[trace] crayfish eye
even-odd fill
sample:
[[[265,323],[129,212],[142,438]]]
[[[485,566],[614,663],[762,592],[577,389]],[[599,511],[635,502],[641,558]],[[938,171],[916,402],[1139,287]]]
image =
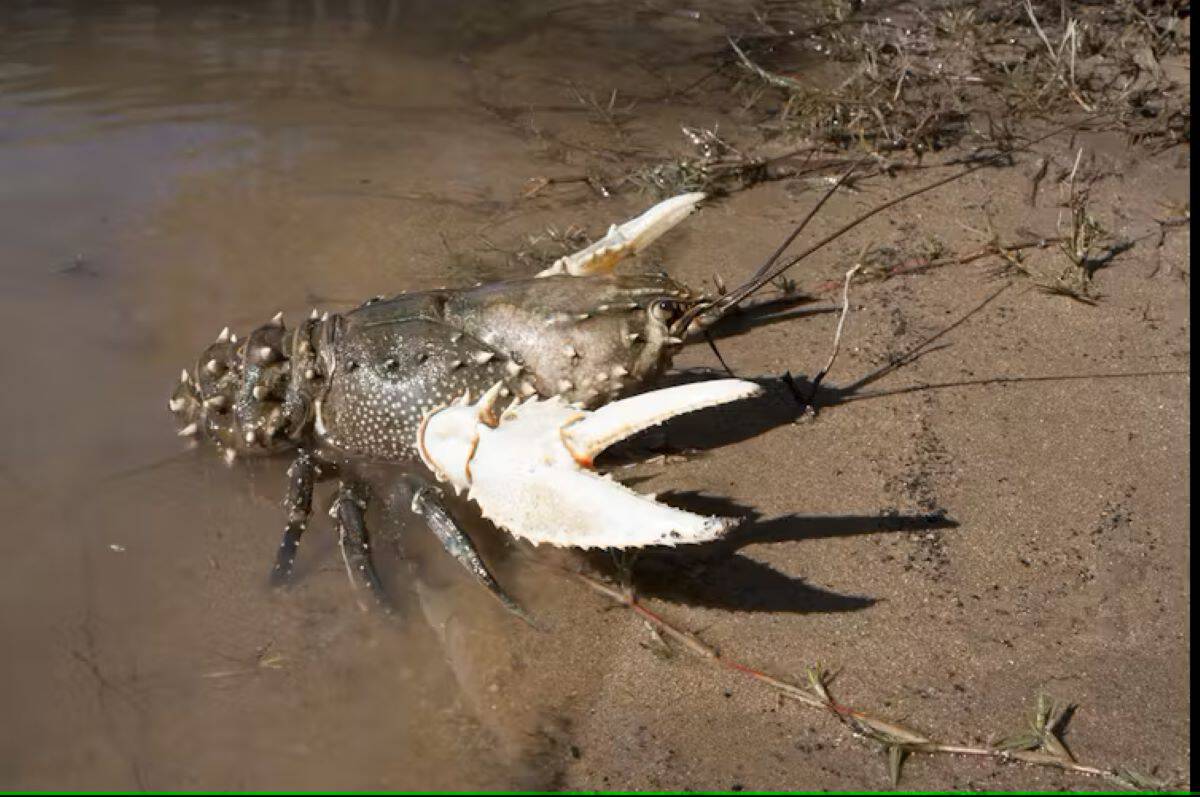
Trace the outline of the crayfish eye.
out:
[[[654,302],[651,308],[651,312],[654,317],[664,323],[669,323],[675,319],[680,313],[680,306],[677,302],[666,299],[661,299]]]

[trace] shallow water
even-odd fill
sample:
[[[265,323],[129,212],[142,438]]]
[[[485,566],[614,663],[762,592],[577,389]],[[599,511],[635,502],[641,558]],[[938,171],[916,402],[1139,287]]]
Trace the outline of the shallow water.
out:
[[[403,615],[393,623],[357,610],[319,500],[290,591],[276,595],[265,584],[281,529],[285,460],[222,464],[210,449],[184,450],[165,405],[178,374],[226,324],[242,334],[274,314],[347,309],[371,295],[529,274],[529,236],[580,224],[594,236],[648,204],[632,190],[605,199],[577,181],[525,196],[531,177],[577,177],[599,162],[614,172],[684,150],[679,126],[737,125],[743,95],[703,88],[726,44],[728,3],[276,1],[250,2],[76,2],[0,4],[0,358],[5,445],[0,446],[0,685],[0,786],[8,788],[726,788],[881,787],[885,765],[874,747],[842,742],[841,728],[663,646],[640,624],[573,582],[533,563],[476,518],[469,528],[500,578],[549,630],[536,634],[505,614],[410,522],[380,472],[373,542]],[[768,517],[737,556],[659,561],[659,608],[752,664],[794,677],[815,660],[847,666],[841,687],[891,715],[968,740],[1015,720],[1035,686],[1087,704],[1069,742],[1112,763],[1178,768],[1187,757],[1187,719],[1175,715],[1187,652],[1187,381],[1030,382],[966,391],[917,391],[826,410],[816,425],[760,420],[760,435],[654,473],[637,489],[705,491]],[[886,386],[947,383],[978,377],[1181,369],[1187,363],[1186,239],[1182,234],[1099,273],[1106,298],[1099,310],[1012,290]],[[972,226],[1053,233],[1053,206],[1027,207],[1028,180],[1015,170],[978,177],[889,214],[806,267],[804,284],[835,280],[865,246],[938,238],[955,252],[979,247]],[[806,185],[773,183],[708,206],[642,262],[702,287],[715,270],[731,280],[756,268],[809,206]],[[983,265],[861,287],[836,378],[871,372],[992,293],[995,277]],[[1139,236],[1162,210],[1158,200],[1186,196],[1187,168],[1120,147],[1122,186],[1096,195],[1121,233]],[[721,344],[744,373],[799,371],[825,360],[833,319],[775,326]],[[1078,788],[1082,782],[1015,768],[969,768],[958,761],[909,765],[917,788]],[[902,189],[885,180],[834,198],[812,227],[818,235]],[[957,525],[914,534],[897,517],[947,508]],[[682,365],[714,365],[708,350],[687,349]]]
[[[7,787],[416,788],[552,784],[554,768],[537,758],[546,744],[524,699],[496,695],[515,654],[511,622],[456,573],[426,568],[418,600],[409,592],[407,619],[391,626],[357,612],[327,534],[311,533],[300,566],[301,585],[284,596],[270,594],[264,581],[281,524],[282,463],[261,461],[226,470],[209,451],[182,452],[163,406],[175,375],[224,323],[243,331],[281,308],[293,317],[315,303],[334,310],[377,293],[500,276],[504,269],[454,251],[521,224],[520,189],[539,167],[515,107],[545,103],[551,129],[573,124],[582,138],[601,135],[563,84],[573,78],[590,87],[619,85],[657,56],[636,15],[610,5],[552,14],[538,3],[278,2],[254,3],[5,3],[0,12],[0,304],[10,333],[0,339],[0,360],[8,374],[0,405],[9,433],[0,455],[0,497],[9,530],[2,538],[3,729],[0,733],[0,782]]]

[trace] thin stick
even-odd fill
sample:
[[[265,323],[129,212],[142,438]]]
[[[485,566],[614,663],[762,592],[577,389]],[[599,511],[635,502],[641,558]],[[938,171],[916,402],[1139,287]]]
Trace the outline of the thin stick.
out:
[[[831,369],[840,350],[840,344],[844,325],[849,309],[849,289],[853,277],[861,268],[861,264],[856,264],[846,273],[844,282],[841,313],[839,317],[832,349],[825,367],[820,370],[812,381],[812,391],[814,397],[821,382]]]
[[[660,633],[681,643],[695,654],[728,669],[742,673],[768,684],[798,701],[817,708],[825,707],[825,703],[800,687],[772,677],[745,665],[723,658],[719,651],[703,642],[693,634],[675,626],[656,613],[642,605],[635,598],[609,586],[598,580],[578,571],[555,568],[572,576],[593,590],[628,608],[655,627]]]
[[[909,752],[984,757],[1000,761],[1055,767],[1067,772],[1115,780],[1125,785],[1127,780],[1118,770],[1076,763],[1071,758],[1036,749],[1007,749],[996,747],[980,747],[939,742],[904,726],[842,704],[832,698],[821,672],[809,670],[810,690],[723,656],[717,649],[692,634],[678,627],[644,606],[630,592],[616,589],[582,572],[543,563],[537,563],[554,570],[569,575],[596,592],[629,609],[664,635],[679,642],[699,657],[726,669],[743,674],[808,707],[828,711],[849,726],[854,734]]]

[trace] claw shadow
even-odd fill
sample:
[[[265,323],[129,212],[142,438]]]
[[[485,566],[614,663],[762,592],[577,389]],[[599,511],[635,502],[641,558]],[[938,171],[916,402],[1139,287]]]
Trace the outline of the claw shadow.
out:
[[[752,612],[825,613],[855,611],[870,607],[878,601],[873,597],[838,594],[806,583],[803,579],[787,575],[746,556],[734,554],[721,558],[704,558],[693,553],[645,551],[640,553],[628,564],[623,566],[604,554],[589,555],[589,565],[610,580],[623,580],[632,585],[638,595],[658,598],[674,603],[700,607]]]
[[[750,508],[723,498],[691,492],[664,492],[657,497],[661,502],[693,512],[743,518],[744,522],[719,541],[676,548],[653,548],[622,556],[609,551],[593,551],[582,555],[589,566],[612,580],[625,580],[640,594],[691,606],[753,612],[821,613],[857,611],[874,605],[878,598],[837,593],[807,583],[803,578],[790,576],[738,552],[741,548],[758,543],[777,543],[862,534],[956,528],[959,524],[941,511],[917,516],[899,514],[827,516],[787,515],[764,520]]]

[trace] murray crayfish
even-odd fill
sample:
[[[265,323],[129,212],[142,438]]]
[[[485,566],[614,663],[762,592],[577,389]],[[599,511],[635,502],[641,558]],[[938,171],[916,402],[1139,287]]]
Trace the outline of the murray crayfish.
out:
[[[387,606],[371,560],[364,517],[367,489],[351,475],[355,463],[370,461],[404,465],[413,511],[422,517],[451,554],[513,612],[525,616],[501,588],[449,510],[434,479],[466,493],[494,523],[518,537],[559,546],[623,548],[708,541],[723,534],[737,521],[697,515],[660,504],[593,471],[592,459],[610,445],[679,414],[749,397],[761,391],[754,382],[720,379],[641,393],[668,367],[690,331],[709,326],[769,281],[763,269],[741,287],[714,297],[697,294],[665,275],[618,275],[612,270],[619,260],[641,250],[688,215],[705,196],[695,193],[670,198],[531,278],[503,281],[460,290],[434,290],[374,299],[345,314],[314,314],[289,331],[280,314],[242,339],[225,329],[182,376],[169,402],[183,436],[208,438],[231,463],[239,456],[294,452],[285,504],[287,523],[271,577],[276,584],[287,583],[311,510],[314,484],[327,478],[340,481],[331,510],[339,528],[341,551],[352,581]]]

